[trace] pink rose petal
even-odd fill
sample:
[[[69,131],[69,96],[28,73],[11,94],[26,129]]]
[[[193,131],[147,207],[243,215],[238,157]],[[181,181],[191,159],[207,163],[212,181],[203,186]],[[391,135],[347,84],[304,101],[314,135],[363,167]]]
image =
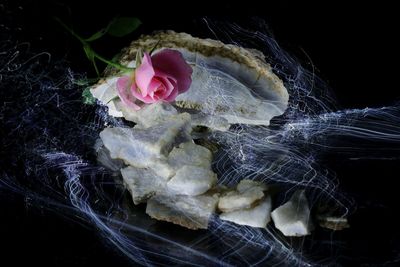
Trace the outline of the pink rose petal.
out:
[[[181,53],[177,51],[169,49],[165,49],[151,57],[145,52],[141,65],[134,72],[135,77],[133,80],[132,76],[124,76],[117,80],[117,92],[124,104],[136,110],[141,109],[134,101],[139,100],[148,104],[160,101],[173,102],[178,94],[182,93],[188,90],[192,81],[191,79],[192,69],[185,61]]]
[[[162,99],[167,102],[170,102],[174,101],[177,96],[179,92],[178,91],[176,87],[175,90],[173,90],[166,98]]]
[[[149,55],[148,53],[144,53],[144,56],[141,65],[136,69],[135,74],[135,78],[136,84],[140,90],[143,97],[144,97],[148,94],[147,90],[155,74],[155,72],[152,64],[152,60]]]
[[[141,107],[136,104],[135,103],[136,99],[131,93],[131,87],[135,87],[131,76],[124,76],[120,78],[119,78],[116,85],[117,89],[117,93],[123,103],[124,104],[129,107],[135,110],[139,110],[140,108]]]
[[[191,76],[193,71],[191,67],[187,63],[184,59],[182,55],[179,51],[169,49],[165,49],[153,55],[152,55],[151,59],[153,64],[152,65],[154,69],[156,69],[177,80],[177,86],[180,93],[186,92],[190,86],[192,81]]]
[[[132,86],[132,88],[131,92],[133,96],[145,103],[149,104],[155,102],[153,98],[149,95],[143,96],[141,92],[140,93],[138,88],[134,88],[134,90]]]

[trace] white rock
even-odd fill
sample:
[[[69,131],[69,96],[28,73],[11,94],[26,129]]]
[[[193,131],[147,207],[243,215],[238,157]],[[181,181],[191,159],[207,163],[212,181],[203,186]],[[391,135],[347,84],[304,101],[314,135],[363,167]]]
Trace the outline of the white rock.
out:
[[[266,191],[268,188],[264,183],[247,179],[242,179],[237,185],[236,190],[240,193],[245,193],[249,190],[251,190],[255,188],[261,191]]]
[[[143,169],[135,168],[130,166],[122,169],[121,170],[122,177],[125,185],[131,194],[134,203],[137,204],[144,202],[149,198],[159,192],[163,191],[166,186],[166,179],[157,175],[152,171],[148,169]]]
[[[123,105],[121,101],[116,101],[117,108],[121,111],[123,115],[126,120],[131,121],[137,123],[137,128],[147,128],[167,121],[173,116],[177,115],[178,113],[177,111],[171,104],[163,102],[159,102],[148,105],[144,105],[140,110],[136,111],[131,109],[127,106]]]
[[[263,198],[264,196],[264,191],[266,190],[266,186],[261,183],[248,180],[244,179],[237,185],[237,189],[234,191],[230,191],[226,193],[220,197],[218,205],[218,209],[224,212],[227,212],[249,208],[250,208],[254,202]]]
[[[111,76],[105,80],[102,80],[97,84],[90,89],[91,94],[96,98],[102,103],[108,107],[108,111],[109,115],[116,117],[123,117],[123,114],[116,105],[115,101],[119,101],[118,95],[116,89],[116,83],[119,77],[115,77]]]
[[[109,170],[113,171],[115,173],[119,172],[120,170],[124,165],[123,161],[118,159],[113,159],[110,157],[110,153],[107,148],[105,148],[103,143],[101,139],[100,138],[96,140],[95,146],[95,150],[97,154],[97,159],[99,163]]]
[[[162,194],[154,196],[148,200],[146,210],[147,214],[156,219],[170,222],[192,229],[207,229],[209,220],[212,214],[214,213],[218,199],[217,195],[203,195],[197,196],[175,195],[160,195]]]
[[[252,208],[233,211],[220,214],[220,219],[233,222],[240,225],[246,225],[254,227],[265,228],[267,224],[268,224],[270,220],[271,208],[271,200],[270,196],[265,197],[258,205]]]
[[[174,170],[167,164],[167,157],[169,153],[175,145],[191,140],[190,135],[191,128],[190,123],[190,115],[186,113],[181,114],[171,117],[168,121],[145,129],[127,128],[116,127],[114,128],[106,128],[99,134],[105,146],[110,152],[111,158],[123,160],[127,164],[139,168],[151,168],[159,175],[163,177],[170,177],[174,174]]]
[[[168,163],[176,170],[185,165],[188,165],[202,167],[206,169],[211,169],[212,155],[211,151],[204,147],[196,144],[192,141],[181,143],[178,147],[174,147],[170,153],[168,159]]]
[[[194,196],[203,194],[216,184],[217,180],[216,174],[210,170],[200,167],[186,165],[180,168],[172,178],[168,181],[167,185],[169,189],[177,194]]]
[[[279,230],[286,236],[304,236],[310,234],[312,229],[312,225],[310,221],[310,211],[304,190],[300,190],[295,192],[289,201],[283,205],[275,209],[271,214],[272,220],[274,221],[275,227]]]
[[[214,130],[221,131],[226,131],[230,128],[230,124],[226,118],[209,115],[207,115],[203,113],[199,113],[197,114],[192,114],[192,125],[195,126],[202,126],[210,128]]]
[[[155,53],[160,50],[168,48],[180,51],[185,59],[193,67],[192,84],[189,90],[176,98],[176,105],[192,113],[202,113],[227,120],[230,124],[239,123],[268,125],[271,118],[280,115],[285,111],[288,101],[288,93],[282,82],[273,72],[269,64],[265,62],[264,56],[259,51],[242,48],[234,45],[228,45],[215,40],[195,38],[188,34],[167,31],[148,36],[143,36],[134,42],[125,50],[120,59],[121,64],[130,64],[135,60],[137,49],[148,50],[156,47]],[[108,72],[113,75],[113,70]]]

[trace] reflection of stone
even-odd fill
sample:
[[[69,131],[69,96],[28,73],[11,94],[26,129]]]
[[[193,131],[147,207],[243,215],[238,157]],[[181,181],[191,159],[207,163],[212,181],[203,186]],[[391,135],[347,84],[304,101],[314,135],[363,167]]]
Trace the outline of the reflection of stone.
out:
[[[167,181],[163,178],[157,175],[152,171],[148,169],[143,169],[131,167],[121,169],[121,171],[124,183],[131,194],[134,203],[137,204],[144,202],[149,198],[155,194],[164,190]]]
[[[281,231],[285,236],[302,236],[310,234],[312,227],[310,220],[310,211],[304,190],[300,190],[295,192],[289,201],[274,210],[271,214],[272,220],[274,221],[275,227]]]
[[[178,169],[175,175],[169,180],[168,184],[168,188],[177,194],[187,195],[194,196],[202,194],[209,190],[213,186],[216,184],[217,180],[216,174],[210,170],[200,167],[185,165]]]
[[[318,215],[316,219],[317,219],[320,226],[324,228],[336,231],[342,230],[350,227],[349,222],[348,224],[348,219],[345,217],[332,216]]]
[[[251,208],[237,210],[220,214],[220,219],[233,222],[240,225],[246,225],[254,227],[265,228],[270,220],[271,206],[271,200],[270,195],[264,199],[257,205]]]
[[[160,195],[162,194],[154,196],[148,200],[146,210],[147,214],[156,219],[170,222],[192,229],[207,229],[209,220],[211,216],[214,212],[217,204],[218,198],[217,196],[202,195],[198,196],[176,195]]]
[[[243,209],[250,208],[254,202],[263,198],[264,196],[264,191],[266,190],[266,186],[261,183],[249,180],[243,179],[237,186],[236,191],[229,191],[220,197],[218,205],[218,209],[224,212],[228,212]]]

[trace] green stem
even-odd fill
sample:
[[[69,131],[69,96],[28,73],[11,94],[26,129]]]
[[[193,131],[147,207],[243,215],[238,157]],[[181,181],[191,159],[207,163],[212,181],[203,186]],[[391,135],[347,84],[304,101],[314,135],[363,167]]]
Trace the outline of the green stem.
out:
[[[87,45],[87,42],[82,38],[78,35],[70,28],[58,18],[56,17],[53,18],[62,26],[73,36],[79,40],[83,45]]]
[[[93,52],[95,57],[101,61],[124,72],[128,72],[134,70],[134,68],[130,68],[122,65],[116,62],[108,60],[104,58],[95,52]]]
[[[124,72],[128,72],[134,70],[134,68],[130,68],[122,65],[116,62],[108,60],[98,54],[94,51],[92,50],[95,57],[101,61],[107,64]],[[54,17],[54,19],[62,25],[70,34],[76,38],[81,42],[83,46],[86,46],[91,49],[91,47],[89,43],[84,39],[77,34],[57,17]]]

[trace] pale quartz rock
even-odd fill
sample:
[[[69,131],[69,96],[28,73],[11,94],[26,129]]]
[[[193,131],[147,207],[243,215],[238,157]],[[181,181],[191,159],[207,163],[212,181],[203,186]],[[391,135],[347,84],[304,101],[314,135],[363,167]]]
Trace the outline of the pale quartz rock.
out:
[[[245,225],[253,227],[264,228],[266,227],[270,220],[271,208],[271,198],[272,197],[268,196],[259,203],[259,204],[252,208],[238,210],[230,212],[227,212],[220,214],[220,219],[228,221],[233,222],[240,225]]]
[[[124,164],[122,160],[116,159],[112,159],[110,156],[110,152],[105,148],[103,143],[101,139],[100,138],[96,140],[95,146],[95,150],[97,154],[97,159],[100,164],[109,170],[113,171],[114,173],[115,174],[120,171]]]
[[[252,189],[252,188],[256,188],[259,190],[266,191],[268,188],[264,183],[247,179],[242,179],[237,185],[236,190],[240,193],[246,193],[246,191]]]
[[[167,182],[168,189],[177,194],[193,196],[201,195],[210,189],[215,185],[217,181],[217,177],[215,173],[208,169],[200,167],[186,165],[178,169],[175,175]]]
[[[270,118],[283,114],[287,106],[288,100],[288,93],[282,81],[273,72],[271,66],[266,62],[262,53],[256,50],[247,49],[213,40],[197,38],[185,33],[178,33],[171,31],[159,32],[152,35],[143,36],[134,42],[127,48],[122,51],[119,62],[124,65],[131,64],[135,59],[138,50],[148,51],[156,47],[155,52],[168,48],[180,51],[185,59],[193,67],[192,84],[188,91],[179,95],[176,99],[175,105],[193,114],[203,113],[218,119],[222,118],[230,124],[240,123],[262,125],[269,125]],[[224,129],[215,119],[211,124],[206,126],[211,128]],[[108,68],[107,75],[116,75],[114,69]]]
[[[227,119],[210,115],[207,115],[203,113],[198,113],[196,114],[192,114],[192,125],[195,126],[203,126],[218,131],[226,131],[230,128],[230,124]]]
[[[137,128],[146,128],[168,121],[169,118],[178,114],[177,110],[169,103],[163,102],[158,102],[148,105],[144,105],[141,109],[136,111],[126,106],[120,101],[116,101],[117,108],[121,111],[123,115],[126,120],[131,121],[137,123]]]
[[[249,208],[257,201],[264,197],[264,191],[268,188],[264,184],[250,180],[244,179],[237,186],[236,190],[232,191],[229,191],[220,197],[218,205],[218,209],[224,212],[229,212]]]
[[[210,218],[215,211],[218,200],[218,195],[212,195],[189,196],[183,195],[160,195],[162,194],[154,196],[147,201],[146,213],[154,219],[166,221],[191,229],[207,229]]]
[[[103,104],[107,106],[109,115],[113,116],[114,117],[123,117],[123,113],[120,110],[116,105],[116,101],[120,101],[116,90],[116,83],[119,77],[110,77],[105,80],[100,80],[98,84],[94,86],[90,89],[91,94]]]
[[[310,219],[310,211],[304,190],[296,191],[288,202],[277,208],[271,213],[272,220],[274,221],[275,227],[279,230],[286,236],[302,236],[309,235],[312,229],[312,225]]]
[[[131,194],[134,204],[138,204],[144,202],[155,194],[164,190],[167,181],[164,178],[157,175],[151,170],[147,169],[143,169],[135,168],[130,166],[125,168],[121,169],[122,178],[126,187]]]
[[[190,115],[186,113],[181,114],[171,117],[168,121],[145,129],[127,128],[118,127],[112,128],[106,128],[100,133],[100,137],[103,141],[104,145],[110,152],[111,158],[123,160],[127,164],[139,168],[150,168],[155,171],[157,175],[170,178],[174,174],[174,170],[167,164],[167,156],[174,146],[186,141],[191,140],[190,135],[191,128],[190,123]]]
[[[168,162],[171,167],[175,170],[177,170],[183,166],[188,165],[202,167],[206,169],[211,169],[212,155],[211,151],[204,147],[196,144],[192,141],[188,141],[190,142],[181,143],[178,147],[174,147],[170,153],[168,157]]]

